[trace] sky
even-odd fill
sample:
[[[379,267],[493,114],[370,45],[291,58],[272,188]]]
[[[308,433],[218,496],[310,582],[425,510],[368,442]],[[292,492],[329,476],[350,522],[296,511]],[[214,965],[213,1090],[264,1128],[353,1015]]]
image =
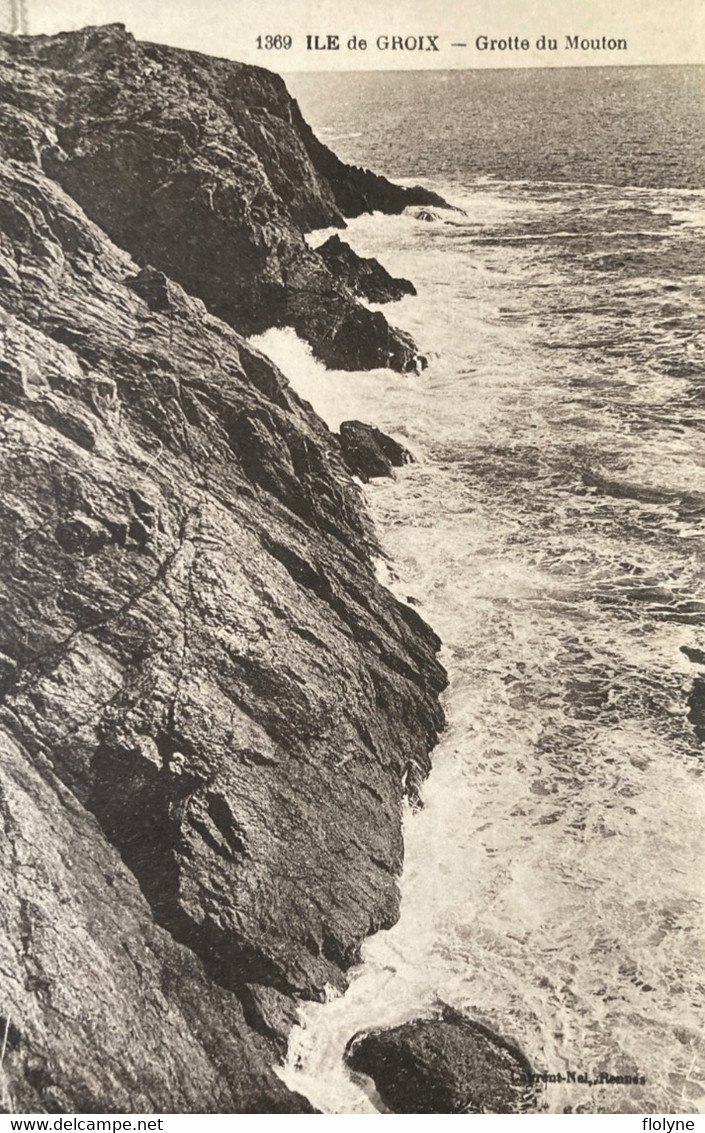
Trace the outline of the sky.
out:
[[[31,34],[50,33],[96,24],[122,22],[140,39],[163,42],[264,66],[277,71],[476,68],[518,66],[564,66],[705,63],[705,0],[440,0],[396,0],[392,5],[379,0],[116,0],[25,0]],[[568,47],[566,37],[588,39],[626,40],[626,49]],[[481,36],[505,42],[505,47],[481,48]],[[396,36],[408,41],[403,49],[382,48]],[[330,36],[338,36],[339,50],[320,50]],[[557,40],[557,49],[540,48],[540,36]],[[290,47],[275,39],[267,41],[266,37],[291,36]],[[411,44],[422,36],[421,50]],[[368,44],[364,51],[358,46],[361,38]],[[351,37],[357,37],[358,47],[351,46]]]

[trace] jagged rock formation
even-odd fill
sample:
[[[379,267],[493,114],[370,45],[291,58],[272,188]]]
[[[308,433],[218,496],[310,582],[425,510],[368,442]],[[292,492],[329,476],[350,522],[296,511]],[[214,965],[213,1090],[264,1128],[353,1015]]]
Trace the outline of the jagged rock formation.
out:
[[[292,325],[327,364],[349,369],[389,366],[402,372],[425,364],[407,333],[390,328],[384,316],[361,307],[348,285],[345,273],[307,246],[303,233],[315,227],[344,226],[344,217],[367,207],[400,211],[416,199],[430,204],[435,194],[393,186],[383,178],[347,167],[314,139],[280,78],[265,70],[157,45],[137,43],[120,24],[52,37],[0,38],[0,78],[3,108],[0,121],[5,157],[39,163],[108,235],[143,266],[152,265],[205,301],[209,310],[246,335],[274,326]],[[332,162],[336,178],[326,176]]]
[[[400,299],[406,295],[416,295],[416,290],[413,284],[406,279],[392,277],[377,260],[360,256],[335,233],[318,247],[318,252],[339,279],[343,279],[353,293],[375,303],[384,303]]]
[[[280,81],[262,71],[133,42],[121,29],[108,28],[37,40],[2,40],[0,150],[0,598],[0,812],[4,834],[0,850],[0,1034],[9,1036],[0,1081],[0,1105],[19,1111],[306,1112],[310,1105],[285,1089],[271,1067],[282,1051],[298,997],[322,997],[327,983],[340,988],[365,936],[397,918],[403,785],[424,775],[442,719],[437,639],[415,612],[376,583],[374,537],[336,439],[278,371],[228,324],[250,326],[260,310],[293,312],[299,302],[292,284],[297,271],[329,272],[310,257],[296,225],[340,217],[335,194],[292,133],[290,101]],[[333,298],[354,318],[367,316],[342,285]]]
[[[375,477],[387,477],[393,475],[393,468],[414,462],[411,454],[406,448],[374,426],[356,420],[341,422],[339,434],[343,460],[351,472],[365,482]]]
[[[392,1112],[401,1114],[424,1113],[509,1113],[525,1111],[530,1102],[535,1101],[535,1089],[531,1084],[531,1066],[523,1054],[515,1047],[486,1028],[450,1008],[445,1008],[439,1018],[414,1020],[397,1027],[355,1036],[347,1047],[346,1060],[351,1069],[372,1077],[382,1100]]]
[[[318,139],[303,118],[297,103],[292,101],[292,120],[314,166],[330,186],[338,206],[346,217],[354,217],[370,211],[379,211],[387,213],[399,213],[412,206],[448,207],[447,202],[437,194],[420,187],[406,188],[395,184],[369,170],[350,166],[344,163]]]

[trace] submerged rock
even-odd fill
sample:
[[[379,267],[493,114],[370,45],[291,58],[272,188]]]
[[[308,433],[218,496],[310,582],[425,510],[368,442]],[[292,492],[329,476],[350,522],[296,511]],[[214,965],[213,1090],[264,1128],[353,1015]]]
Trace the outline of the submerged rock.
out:
[[[389,476],[393,475],[392,469],[413,462],[413,457],[406,448],[374,426],[354,420],[341,423],[339,434],[343,459],[351,472],[365,482],[372,478]]]
[[[530,1083],[531,1067],[524,1055],[510,1043],[450,1008],[446,1008],[439,1018],[417,1019],[397,1027],[355,1035],[348,1045],[344,1058],[351,1069],[371,1077],[384,1104],[394,1113],[404,1114],[421,1113],[506,1113],[523,1112],[534,1097],[534,1090]]]
[[[438,222],[442,219],[440,214],[434,210],[426,208],[420,208],[411,210],[411,215],[416,219],[428,223]]]

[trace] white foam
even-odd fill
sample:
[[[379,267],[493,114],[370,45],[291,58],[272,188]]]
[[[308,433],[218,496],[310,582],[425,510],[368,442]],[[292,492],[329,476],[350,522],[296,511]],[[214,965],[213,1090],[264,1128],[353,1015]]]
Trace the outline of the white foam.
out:
[[[679,647],[697,644],[703,630],[671,617],[677,607],[703,594],[702,537],[697,517],[679,516],[679,500],[705,492],[696,410],[684,397],[685,379],[662,371],[657,350],[678,350],[678,327],[661,326],[645,295],[666,304],[659,277],[639,282],[589,274],[541,244],[469,246],[463,228],[373,215],[352,223],[345,237],[363,255],[376,255],[393,272],[415,280],[420,295],[387,308],[388,317],[411,331],[431,360],[428,372],[415,377],[326,372],[291,331],[271,331],[258,342],[333,428],[351,416],[374,423],[424,453],[424,462],[365,489],[386,553],[379,576],[401,596],[412,594],[442,639],[450,678],[448,731],[436,751],[422,812],[405,819],[406,858],[401,919],[393,929],[368,940],[346,996],[322,1005],[305,1005],[292,1037],[285,1078],[323,1110],[348,1113],[377,1112],[374,1098],[351,1080],[340,1061],[345,1044],[358,1029],[395,1024],[449,1001],[519,1042],[539,1070],[581,1068],[647,1075],[644,1089],[549,1089],[545,1104],[556,1113],[567,1105],[600,1112],[692,1112],[702,1105],[700,1011],[703,785],[686,700],[694,670]],[[487,183],[454,200],[468,209],[467,233],[529,223],[570,207],[573,195],[592,208],[581,187],[562,187],[552,201]],[[584,341],[610,318],[599,306],[629,302],[640,356],[555,349],[563,334]],[[596,214],[638,198],[641,207],[662,208],[665,191],[599,189],[593,193]],[[576,311],[571,321],[559,313],[569,298]],[[676,433],[669,427],[685,405]]]

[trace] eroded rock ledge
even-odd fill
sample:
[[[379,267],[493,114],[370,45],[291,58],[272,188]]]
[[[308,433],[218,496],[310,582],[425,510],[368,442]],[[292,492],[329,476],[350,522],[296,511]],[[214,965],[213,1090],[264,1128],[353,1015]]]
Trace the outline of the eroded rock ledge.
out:
[[[443,717],[438,698],[446,679],[436,657],[440,642],[419,617],[375,581],[375,538],[336,439],[274,366],[234,330],[306,314],[306,304],[291,280],[321,278],[341,308],[364,318],[351,294],[305,246],[300,227],[342,221],[335,194],[296,139],[291,101],[279,79],[255,69],[134,42],[120,27],[36,39],[1,39],[0,224],[0,818],[0,1035],[7,1033],[0,1104],[17,1112],[308,1112],[308,1102],[288,1091],[275,1074],[298,997],[322,998],[326,984],[341,987],[365,936],[397,918],[403,784],[424,776]]]

